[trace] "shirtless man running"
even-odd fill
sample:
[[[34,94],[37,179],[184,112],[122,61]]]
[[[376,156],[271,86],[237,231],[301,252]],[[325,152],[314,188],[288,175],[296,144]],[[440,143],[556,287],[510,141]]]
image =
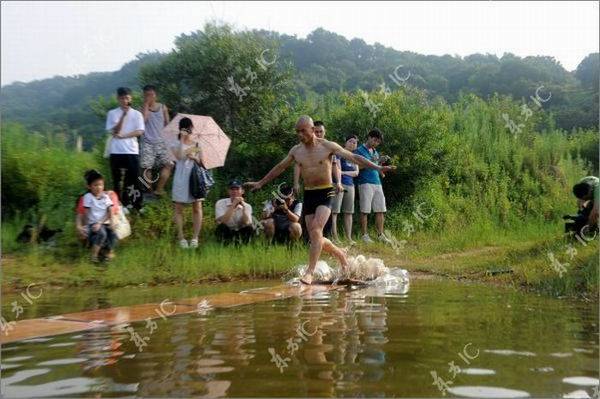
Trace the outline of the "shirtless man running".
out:
[[[300,281],[309,286],[312,282],[314,270],[322,250],[335,257],[339,262],[344,272],[348,264],[345,252],[336,246],[328,239],[323,237],[323,228],[329,217],[333,200],[336,194],[336,190],[332,183],[332,164],[331,159],[333,154],[338,155],[365,168],[372,168],[385,173],[396,168],[391,166],[380,166],[373,163],[361,156],[347,151],[338,144],[315,136],[313,120],[308,116],[301,116],[294,127],[301,143],[292,147],[285,159],[279,163],[258,182],[248,182],[244,184],[254,192],[280,175],[295,161],[301,168],[301,174],[304,184],[304,210],[306,225],[310,236],[309,262],[307,272]]]

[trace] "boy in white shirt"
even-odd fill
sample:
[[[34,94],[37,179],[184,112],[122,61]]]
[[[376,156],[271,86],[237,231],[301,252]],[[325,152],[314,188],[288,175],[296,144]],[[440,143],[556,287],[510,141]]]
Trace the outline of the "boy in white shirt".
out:
[[[92,247],[91,261],[97,264],[100,250],[105,247],[108,251],[106,257],[109,260],[114,257],[113,249],[117,241],[116,235],[110,227],[111,219],[111,209],[113,202],[104,190],[104,179],[102,175],[95,171],[88,171],[85,175],[89,192],[84,195],[83,200],[83,206],[86,211],[86,228],[87,238]]]
[[[132,98],[130,88],[121,87],[116,90],[119,107],[108,111],[106,122],[106,130],[112,134],[109,150],[111,171],[113,183],[113,190],[118,194],[121,201],[127,208],[133,207],[139,211],[142,206],[142,193],[140,189],[139,172],[139,152],[138,137],[144,134],[145,127],[143,115],[131,107]],[[122,188],[121,180],[125,181]]]

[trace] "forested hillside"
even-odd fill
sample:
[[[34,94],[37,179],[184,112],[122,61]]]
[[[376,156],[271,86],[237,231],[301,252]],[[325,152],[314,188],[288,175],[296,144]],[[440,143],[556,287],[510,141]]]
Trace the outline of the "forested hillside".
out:
[[[318,28],[304,39],[268,31],[235,32],[237,36],[255,36],[272,44],[272,52],[264,54],[266,60],[278,51],[277,66],[292,72],[291,88],[297,100],[321,101],[322,96],[329,93],[352,92],[361,89],[368,91],[395,90],[401,85],[408,85],[425,90],[429,97],[441,96],[449,103],[454,103],[462,93],[472,93],[486,100],[496,93],[510,96],[517,100],[529,100],[541,85],[544,99],[551,95],[551,100],[543,104],[544,110],[551,111],[557,127],[569,131],[575,128],[596,128],[598,124],[598,79],[600,67],[599,53],[589,54],[573,72],[566,71],[552,56],[519,57],[508,53],[499,58],[488,54],[475,54],[465,57],[424,55],[412,52],[396,50],[379,44],[369,45],[357,38],[349,40],[335,33]],[[49,128],[61,130],[69,136],[82,135],[88,149],[102,130],[102,120],[91,110],[90,100],[113,95],[115,87],[123,85],[139,88],[139,70],[144,65],[152,65],[165,58],[165,54],[149,53],[138,55],[136,59],[125,63],[120,70],[113,72],[100,72],[71,77],[56,77],[28,83],[16,83],[2,87],[1,111],[4,120],[21,122],[29,129],[43,131]],[[176,41],[185,41],[187,35],[181,35]]]

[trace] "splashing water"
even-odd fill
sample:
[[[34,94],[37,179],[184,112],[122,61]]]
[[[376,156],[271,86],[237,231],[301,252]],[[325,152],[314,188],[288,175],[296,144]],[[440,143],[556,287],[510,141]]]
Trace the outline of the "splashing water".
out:
[[[409,274],[405,269],[397,268],[388,268],[380,258],[367,258],[361,254],[355,257],[348,257],[349,266],[347,272],[342,272],[341,268],[332,268],[324,261],[318,261],[313,274],[313,282],[318,283],[327,283],[336,284],[339,280],[346,279],[351,279],[360,281],[370,286],[396,287],[405,284],[409,284]],[[287,284],[294,284],[299,283],[299,279],[305,274],[308,265],[298,265],[292,271],[293,278]]]

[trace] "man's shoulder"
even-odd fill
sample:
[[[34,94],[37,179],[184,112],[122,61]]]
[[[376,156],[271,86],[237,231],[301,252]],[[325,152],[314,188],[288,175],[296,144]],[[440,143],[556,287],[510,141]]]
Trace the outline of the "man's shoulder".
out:
[[[328,140],[324,138],[316,138],[317,143],[318,143],[325,146],[330,147],[336,144],[335,142]]]
[[[143,118],[143,116],[141,112],[139,110],[131,108],[129,111],[131,113],[137,117],[142,118]]]
[[[227,198],[221,198],[223,199],[219,199],[215,204],[216,205],[220,205],[224,203],[226,203],[231,199]]]

